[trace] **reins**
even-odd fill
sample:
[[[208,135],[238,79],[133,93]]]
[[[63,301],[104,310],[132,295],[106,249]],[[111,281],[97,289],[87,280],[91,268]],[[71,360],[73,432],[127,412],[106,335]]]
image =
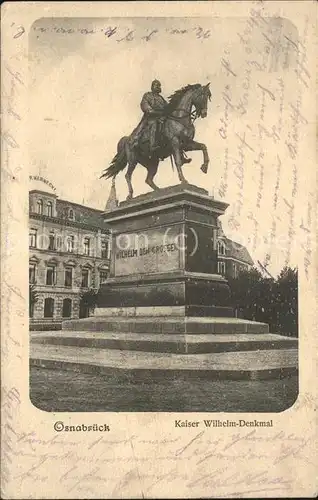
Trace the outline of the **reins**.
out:
[[[172,119],[176,121],[179,121],[185,118],[190,117],[192,123],[197,119],[198,115],[196,110],[194,110],[190,112],[184,109],[180,108],[173,111],[172,113],[182,111],[186,114],[180,117],[174,116],[172,114],[166,115],[166,118]]]

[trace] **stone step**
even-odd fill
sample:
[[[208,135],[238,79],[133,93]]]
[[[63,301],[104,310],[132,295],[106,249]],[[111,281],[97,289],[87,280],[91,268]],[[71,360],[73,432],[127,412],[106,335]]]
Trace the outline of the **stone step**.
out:
[[[257,351],[193,354],[181,354],[116,350],[67,346],[44,345],[32,343],[30,347],[30,365],[45,368],[67,370],[78,372],[97,373],[109,376],[113,375],[146,380],[166,377],[175,378],[180,376],[216,379],[230,379],[235,380],[281,378],[297,374],[298,370],[298,349],[288,349]]]
[[[53,331],[51,332],[35,332],[31,334],[31,343],[42,344],[98,348],[101,349],[114,349],[153,352],[165,352],[190,354],[201,353],[244,351],[297,348],[298,344],[298,340],[294,338],[290,338],[275,334],[259,334],[255,335],[251,334],[207,334],[203,335],[181,334],[147,334],[125,333],[99,332],[89,332]]]
[[[202,318],[198,317],[186,317],[182,318],[178,317],[119,317],[113,318],[96,316],[96,317],[74,320],[70,320],[62,322],[62,329],[66,331],[90,331],[99,332],[103,331],[123,333],[146,333],[150,332],[156,334],[178,334],[182,333],[191,334],[225,334],[248,333],[258,334],[263,333],[268,333],[269,329],[268,324],[243,319],[233,318],[207,317]]]

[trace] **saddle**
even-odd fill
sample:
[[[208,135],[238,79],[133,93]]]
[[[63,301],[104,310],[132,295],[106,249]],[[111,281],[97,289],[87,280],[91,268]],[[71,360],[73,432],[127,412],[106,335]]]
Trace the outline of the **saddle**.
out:
[[[146,122],[142,120],[138,126],[135,130],[131,140],[131,147],[135,150],[138,146],[144,154],[150,157],[154,156],[162,160],[163,160],[172,154],[169,144],[163,135],[163,131],[166,117],[161,117],[156,120],[155,138],[152,138],[153,144],[152,152],[150,154],[150,136],[152,132],[151,127],[153,126],[153,122],[149,121]],[[184,151],[181,151],[183,164],[190,163],[192,160],[185,155]]]
[[[149,149],[151,140],[153,141],[154,149],[158,150],[166,146],[165,141],[163,135],[163,130],[165,121],[165,117],[157,119],[155,124],[150,121],[145,122],[141,122],[135,130],[133,134],[131,144],[134,149],[139,146],[144,150],[147,143]],[[152,129],[155,125],[155,137],[151,138]]]

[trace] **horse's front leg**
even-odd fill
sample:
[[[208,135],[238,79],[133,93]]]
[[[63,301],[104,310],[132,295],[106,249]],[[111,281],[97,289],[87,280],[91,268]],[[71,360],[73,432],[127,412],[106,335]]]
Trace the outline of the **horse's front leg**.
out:
[[[202,172],[207,173],[208,169],[209,161],[209,157],[207,148],[205,144],[197,142],[197,141],[192,140],[188,142],[184,148],[185,151],[192,151],[201,150],[203,154],[203,163],[201,167]]]
[[[179,179],[181,183],[187,183],[187,181],[184,176],[182,170],[183,159],[182,156],[180,149],[180,145],[179,141],[175,136],[172,141],[172,152],[177,170]]]

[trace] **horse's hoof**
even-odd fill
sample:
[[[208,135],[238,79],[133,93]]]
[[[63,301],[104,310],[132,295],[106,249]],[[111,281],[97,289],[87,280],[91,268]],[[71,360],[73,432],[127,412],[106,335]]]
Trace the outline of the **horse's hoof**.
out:
[[[189,184],[189,183],[186,179],[182,179],[181,182],[181,184]]]
[[[126,201],[130,200],[134,197],[132,195],[128,195],[126,198]]]
[[[203,164],[201,167],[201,171],[206,174],[208,170],[208,165]]]

